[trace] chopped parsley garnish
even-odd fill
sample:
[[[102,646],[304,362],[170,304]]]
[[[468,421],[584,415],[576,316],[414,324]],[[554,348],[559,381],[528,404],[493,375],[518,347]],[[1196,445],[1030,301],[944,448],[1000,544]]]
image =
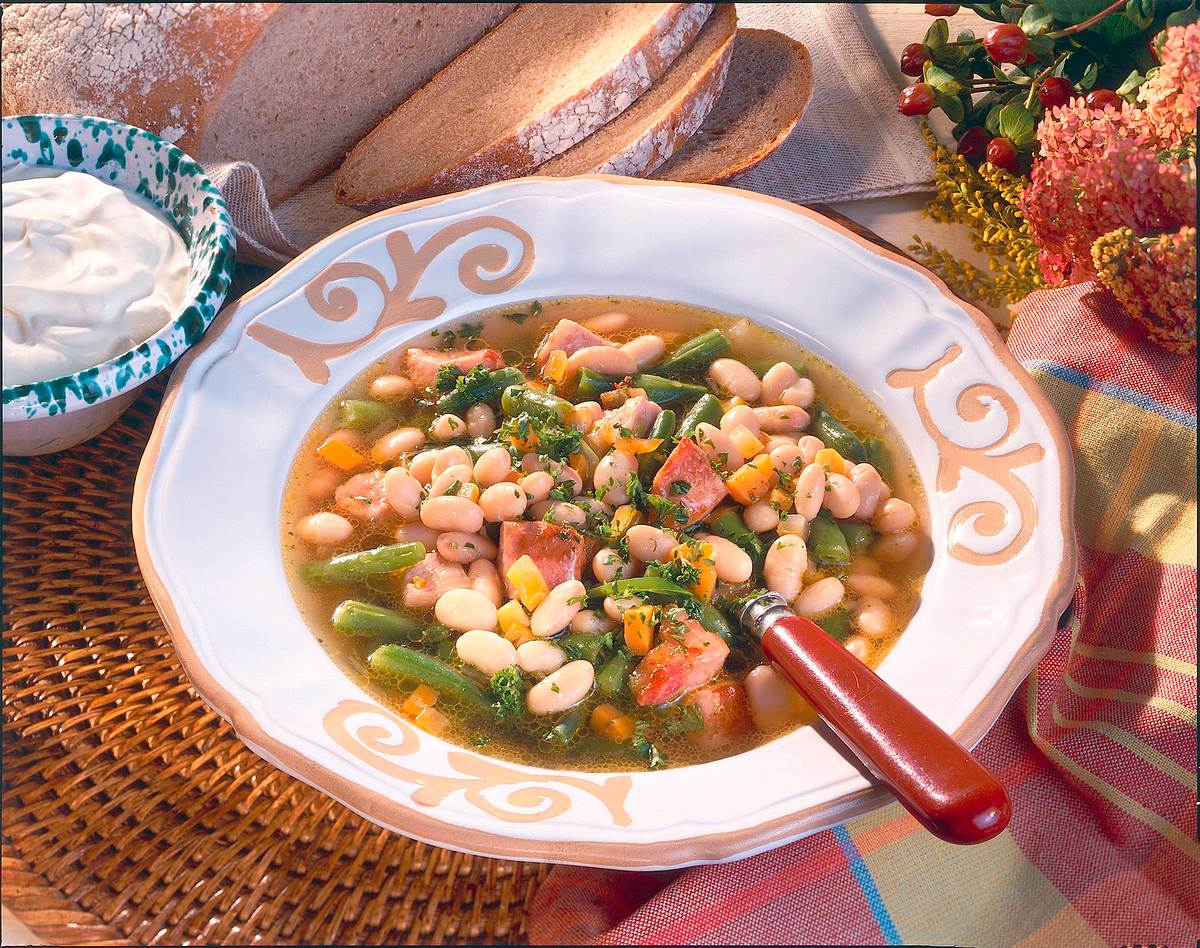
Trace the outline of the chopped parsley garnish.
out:
[[[700,570],[696,564],[688,560],[680,558],[660,564],[656,572],[661,577],[686,588],[699,584],[701,577]]]
[[[671,482],[669,489],[669,496],[677,496],[685,494],[691,489],[690,483],[685,480],[676,480]]]
[[[504,318],[511,320],[518,325],[522,325],[527,319],[540,315],[542,308],[541,302],[536,300],[531,303],[529,313],[515,312],[503,314]]]
[[[502,441],[508,440],[528,443],[531,434],[536,438],[536,452],[541,456],[553,460],[564,461],[580,450],[582,443],[582,433],[573,428],[567,428],[555,419],[551,418],[533,416],[525,411],[517,415],[506,419],[496,432],[496,437]]]
[[[650,723],[644,720],[639,720],[635,725],[634,733],[632,738],[631,745],[634,752],[645,760],[649,769],[660,769],[666,766],[666,758],[657,747],[646,735]]]
[[[519,715],[524,712],[525,696],[524,682],[519,669],[514,665],[501,670],[491,677],[490,687],[495,699],[493,706],[499,718]]]
[[[470,323],[464,322],[456,329],[432,330],[431,335],[438,338],[438,348],[445,350],[452,349],[457,344],[465,343],[478,338],[483,332],[483,323]]]
[[[664,722],[662,726],[664,731],[671,734],[682,734],[702,730],[704,726],[704,717],[697,705],[684,705],[679,708],[677,714]]]

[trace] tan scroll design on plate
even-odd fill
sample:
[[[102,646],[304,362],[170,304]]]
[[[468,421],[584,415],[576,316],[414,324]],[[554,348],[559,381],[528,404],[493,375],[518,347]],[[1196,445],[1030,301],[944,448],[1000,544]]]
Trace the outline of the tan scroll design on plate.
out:
[[[332,322],[343,322],[359,313],[359,294],[349,286],[335,284],[352,279],[366,279],[375,285],[384,300],[374,327],[364,336],[344,342],[321,343],[299,337],[279,329],[253,322],[245,329],[248,336],[293,360],[307,380],[320,385],[329,380],[329,362],[363,346],[391,327],[412,321],[436,318],[446,309],[445,299],[438,296],[411,298],[422,275],[436,257],[462,237],[493,228],[520,240],[520,257],[507,273],[502,272],[512,264],[508,248],[496,243],[481,244],[464,251],[458,267],[458,277],[464,287],[477,294],[495,294],[509,290],[521,282],[531,271],[535,257],[532,236],[511,221],[495,215],[486,215],[446,225],[416,250],[404,230],[394,230],[385,237],[385,247],[395,270],[395,282],[389,285],[387,277],[374,267],[360,262],[340,261],[330,265],[305,286],[305,298],[317,315]]]
[[[974,565],[997,565],[1011,560],[1027,545],[1037,524],[1038,512],[1035,498],[1026,483],[1015,475],[1014,470],[1040,461],[1046,453],[1041,445],[1033,443],[999,454],[988,453],[1007,444],[1020,424],[1020,412],[1015,400],[995,385],[979,383],[969,385],[958,394],[955,407],[960,418],[971,423],[982,421],[991,411],[990,400],[1004,412],[1006,427],[1002,435],[982,448],[968,448],[952,441],[936,426],[929,408],[926,388],[942,371],[962,354],[962,346],[952,345],[941,358],[922,370],[895,370],[887,375],[888,384],[897,389],[912,388],[917,412],[924,427],[940,449],[935,488],[942,494],[958,487],[964,469],[972,470],[1002,487],[1012,498],[1020,521],[1017,533],[1003,548],[990,553],[980,553],[958,542],[959,530],[969,528],[979,537],[996,537],[1006,529],[1010,512],[1004,504],[994,500],[977,500],[966,504],[954,512],[948,528],[948,550],[956,559]]]
[[[421,806],[437,806],[453,793],[461,791],[468,802],[499,820],[516,823],[540,822],[560,816],[572,807],[571,795],[547,784],[559,784],[591,794],[607,809],[615,826],[626,827],[632,822],[624,806],[633,782],[627,774],[593,781],[567,774],[551,775],[527,772],[495,760],[459,751],[450,751],[447,760],[458,775],[432,775],[401,766],[395,759],[416,753],[420,745],[420,732],[411,723],[380,706],[358,700],[344,700],[326,714],[323,722],[326,732],[342,747],[359,760],[389,776],[418,786],[411,799]],[[503,799],[504,807],[496,805],[484,795],[495,788],[513,787]],[[355,715],[369,715],[385,724],[361,722],[352,731],[348,720]]]

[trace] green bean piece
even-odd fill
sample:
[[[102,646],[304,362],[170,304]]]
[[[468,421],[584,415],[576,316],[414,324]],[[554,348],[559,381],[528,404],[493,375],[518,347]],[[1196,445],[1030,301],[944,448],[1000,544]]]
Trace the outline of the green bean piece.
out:
[[[332,616],[333,627],[338,631],[349,636],[369,636],[378,635],[418,642],[422,637],[424,622],[396,610],[352,599],[343,601],[335,609]]]
[[[587,591],[588,599],[610,597],[617,598],[637,594],[662,596],[672,599],[693,599],[693,595],[689,590],[669,580],[655,576],[644,576],[626,579],[620,579],[598,585]]]
[[[371,672],[386,682],[397,677],[416,680],[428,685],[439,693],[439,697],[458,701],[491,712],[491,699],[481,688],[461,673],[440,660],[422,652],[395,643],[383,645],[371,652],[367,659],[368,666]]]
[[[707,393],[700,397],[683,417],[676,433],[676,440],[680,441],[694,436],[699,425],[703,423],[718,425],[723,414],[723,409],[719,400],[713,394]]]
[[[379,402],[362,399],[345,399],[339,403],[339,426],[356,429],[367,429],[377,427],[395,418],[393,410],[389,405]]]
[[[818,438],[828,447],[837,450],[840,455],[856,464],[861,463],[866,459],[866,451],[862,442],[845,425],[824,409],[814,410],[807,433]]]
[[[852,554],[856,555],[867,551],[874,541],[875,532],[868,524],[858,523],[842,523],[839,527]]]
[[[765,555],[766,548],[761,538],[747,527],[736,509],[731,508],[723,512],[709,522],[709,529],[716,535],[733,542],[749,554],[756,565],[760,565]]]
[[[731,346],[726,336],[719,329],[712,329],[695,337],[679,346],[671,355],[654,367],[656,372],[666,375],[682,375],[704,371],[713,361],[726,355],[731,351]]]
[[[889,486],[893,483],[893,470],[888,450],[881,438],[871,438],[863,442],[866,454],[866,461],[872,465]]]
[[[615,696],[621,694],[625,688],[630,666],[633,662],[633,656],[627,652],[622,650],[616,652],[601,668],[597,673],[596,679],[599,690],[607,696]]]
[[[707,393],[706,386],[683,382],[651,374],[636,374],[631,380],[634,387],[643,389],[650,400],[660,405],[665,405],[702,396]]]
[[[511,418],[524,412],[536,417],[553,418],[564,425],[569,421],[574,411],[574,404],[550,393],[511,384],[504,392],[501,401],[503,412]]]
[[[517,367],[505,367],[474,378],[464,375],[460,377],[455,389],[442,396],[437,405],[437,410],[442,413],[462,413],[476,403],[492,402],[501,395],[508,386],[522,384],[525,380],[523,373]]]
[[[647,436],[651,439],[660,439],[664,442],[653,451],[639,456],[639,476],[644,480],[650,480],[665,461],[671,448],[671,440],[676,424],[676,413],[670,409],[664,409],[656,419]]]
[[[782,363],[789,365],[803,378],[805,371],[804,363],[797,360],[765,357],[751,357],[741,361],[760,377],[776,365]]]
[[[850,549],[842,529],[828,512],[823,509],[811,523],[807,542],[809,556],[819,567],[838,567],[848,565],[851,558]]]
[[[322,561],[312,561],[301,566],[302,579],[314,583],[343,583],[361,581],[371,576],[399,571],[420,562],[427,553],[422,543],[405,543],[383,546],[369,550],[345,554]]]
[[[735,627],[717,607],[709,603],[699,602],[698,619],[703,628],[716,634],[726,641],[732,641],[738,634]]]
[[[813,621],[829,635],[839,641],[843,641],[851,635],[853,631],[850,617],[847,611],[843,609],[839,609]]]
[[[582,368],[577,379],[576,393],[580,397],[586,399],[595,399],[600,395],[613,389],[619,380],[613,377],[603,375],[587,368]]]
[[[565,713],[563,717],[542,737],[544,741],[565,746],[569,745],[576,736],[589,716],[586,707],[580,705]]]
[[[595,634],[573,633],[568,634],[555,639],[555,643],[573,660],[583,659],[594,665],[597,664],[602,653],[612,646],[612,633]]]

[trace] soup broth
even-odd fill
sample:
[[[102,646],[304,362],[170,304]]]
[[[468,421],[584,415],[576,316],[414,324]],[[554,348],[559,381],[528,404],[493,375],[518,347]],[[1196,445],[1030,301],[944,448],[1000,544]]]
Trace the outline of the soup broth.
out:
[[[904,445],[879,411],[839,372],[792,341],[740,318],[680,304],[617,298],[573,298],[487,311],[411,342],[371,367],[335,398],[298,451],[284,499],[282,530],[287,573],[305,620],[339,666],[391,709],[454,743],[513,761],[550,768],[613,771],[687,765],[737,754],[810,722],[815,716],[735,624],[737,603],[753,591],[776,590],[870,666],[877,666],[915,612],[927,562],[926,507]]]

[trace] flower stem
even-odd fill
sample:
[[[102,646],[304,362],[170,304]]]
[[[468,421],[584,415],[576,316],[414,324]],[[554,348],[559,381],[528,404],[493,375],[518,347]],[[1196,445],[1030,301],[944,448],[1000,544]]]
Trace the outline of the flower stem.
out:
[[[1049,39],[1057,39],[1083,31],[1113,13],[1126,6],[1125,0],[1117,0],[1107,7],[1090,17],[1079,23],[1061,30],[1045,34]]]

